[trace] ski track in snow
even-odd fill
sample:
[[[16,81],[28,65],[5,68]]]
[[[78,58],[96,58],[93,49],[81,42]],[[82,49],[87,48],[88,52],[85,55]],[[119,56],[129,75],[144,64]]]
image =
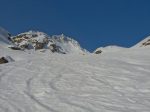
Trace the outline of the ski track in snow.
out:
[[[150,110],[150,53],[149,49],[144,51],[138,50],[135,52],[129,51],[99,55],[75,55],[43,54],[36,55],[32,54],[28,54],[25,59],[19,60],[15,62],[6,64],[0,65],[0,112],[149,112]]]

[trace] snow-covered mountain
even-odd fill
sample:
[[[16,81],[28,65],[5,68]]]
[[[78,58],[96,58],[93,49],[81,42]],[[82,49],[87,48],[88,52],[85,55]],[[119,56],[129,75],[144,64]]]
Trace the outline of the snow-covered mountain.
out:
[[[79,44],[78,42],[73,39],[62,34],[63,35],[54,35],[51,37],[53,42],[58,46],[60,46],[62,50],[62,52],[69,53],[80,53],[80,54],[84,53],[88,53],[88,51],[87,50],[82,48]]]
[[[125,49],[129,49],[129,48],[122,47],[114,45],[109,45],[111,46],[101,47],[97,48],[94,52],[96,54],[106,53],[111,52],[117,52]],[[145,48],[143,49],[147,48],[150,48],[150,36],[146,37],[146,38],[139,42],[135,45],[130,48],[130,49],[134,48],[134,49]]]
[[[31,31],[24,33],[18,35],[13,38],[13,42],[19,47],[25,48],[25,51],[19,50],[13,50],[9,48],[5,47],[0,47],[0,63],[5,59],[10,63],[0,64],[0,108],[0,112],[150,112],[150,49],[144,46],[142,50],[140,47],[136,47],[136,49],[128,48],[124,48],[116,46],[110,46],[103,48],[98,48],[97,50],[102,50],[102,55],[97,55],[93,53],[88,53],[84,55],[80,55],[80,51],[86,52],[80,46],[76,41],[67,37],[63,35],[48,36],[47,34],[40,32]],[[9,46],[9,39],[4,35],[2,31],[0,38],[0,45],[3,46],[6,42]],[[68,54],[63,55],[62,54],[49,52],[53,48],[51,47],[60,49],[59,53],[60,52],[64,52]],[[42,48],[42,50],[38,50],[34,51],[35,48]],[[40,47],[41,43],[44,43],[44,46]],[[22,45],[28,45],[26,46],[20,46]],[[25,42],[26,44],[21,43]]]
[[[111,52],[117,52],[125,49],[129,49],[129,48],[122,47],[114,45],[109,45],[111,46],[101,47],[97,48],[94,52],[96,54],[106,53]],[[137,48],[137,49],[142,48],[149,48],[150,46],[150,36],[147,37],[141,41],[137,43],[137,44],[130,48],[130,49],[134,48],[134,49]]]
[[[28,32],[22,33],[16,36],[12,37],[14,42],[19,48],[24,49],[49,49],[53,52],[57,52],[65,54],[71,53],[75,53],[80,54],[88,53],[85,49],[81,48],[81,47],[78,42],[69,37],[66,36],[62,34],[63,35],[57,35],[49,36],[46,34],[42,32],[34,31],[30,31]]]

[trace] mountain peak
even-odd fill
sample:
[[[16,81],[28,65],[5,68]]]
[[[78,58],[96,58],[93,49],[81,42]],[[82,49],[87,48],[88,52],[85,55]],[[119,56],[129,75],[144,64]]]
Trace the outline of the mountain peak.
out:
[[[15,44],[19,47],[25,49],[51,49],[52,52],[57,52],[65,54],[72,53],[77,53],[81,54],[86,53],[88,52],[84,49],[82,48],[81,47],[78,42],[73,39],[69,37],[64,35],[65,34],[57,35],[50,36],[45,33],[37,31],[34,31],[30,30],[30,31],[23,33],[16,35],[18,36],[13,36],[12,38]]]
[[[63,51],[67,53],[88,53],[88,51],[82,48],[78,42],[72,38],[67,36],[63,34],[59,35],[53,35],[51,38],[56,44],[57,45],[61,47],[62,49],[63,47]]]

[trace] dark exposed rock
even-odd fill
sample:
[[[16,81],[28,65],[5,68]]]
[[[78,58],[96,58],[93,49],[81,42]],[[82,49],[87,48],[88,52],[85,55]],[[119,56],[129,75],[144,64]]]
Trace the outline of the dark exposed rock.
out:
[[[24,44],[19,47],[22,49],[29,49],[29,45],[28,44]]]
[[[57,52],[58,50],[57,46],[55,44],[51,44],[49,47],[49,49],[53,52]]]
[[[42,49],[44,48],[44,43],[38,42],[36,42],[35,46],[35,50]]]
[[[49,48],[53,53],[56,52],[64,54],[66,54],[66,53],[62,51],[61,47],[56,45],[57,44],[51,44],[49,47]]]
[[[13,50],[23,50],[21,48],[12,46],[13,47],[8,47],[11,48]]]
[[[149,38],[146,42],[142,43],[143,46],[147,46],[150,45],[150,40]]]
[[[65,36],[66,35],[56,35],[51,37],[46,34],[42,32],[34,31],[30,31],[28,32],[22,33],[16,36],[12,36],[13,44],[18,47],[11,47],[11,49],[18,50],[28,50],[35,49],[33,50],[45,49],[49,49],[53,52],[62,53],[60,54],[72,53],[73,51],[77,52],[77,50],[82,53],[83,52],[87,52],[86,50],[81,48],[78,42],[70,38]]]
[[[37,37],[39,35],[35,34],[32,34],[32,37]]]
[[[150,45],[150,43],[146,43],[145,46]]]
[[[44,38],[43,41],[44,44],[48,44],[49,41],[48,38]]]
[[[94,53],[97,54],[101,54],[103,52],[100,50],[98,50]]]
[[[0,60],[0,64],[8,63],[8,61],[9,60],[5,59],[5,57],[1,57]]]

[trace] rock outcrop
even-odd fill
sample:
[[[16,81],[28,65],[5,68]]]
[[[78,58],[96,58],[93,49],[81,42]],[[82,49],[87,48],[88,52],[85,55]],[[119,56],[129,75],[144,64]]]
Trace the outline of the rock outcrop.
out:
[[[74,53],[82,54],[87,53],[88,53],[88,51],[82,48],[81,47],[78,42],[62,34],[63,35],[57,35],[49,36],[46,34],[42,32],[34,31],[30,31],[28,32],[22,33],[16,36],[13,36],[12,39],[16,46],[14,47],[12,47],[12,49],[17,48],[17,51],[19,47],[22,50],[28,50],[33,49],[37,50],[44,49],[48,49],[52,52],[55,53],[55,52],[63,54]]]
[[[5,57],[1,57],[0,60],[0,64],[8,63],[8,61],[9,60],[5,59]]]

